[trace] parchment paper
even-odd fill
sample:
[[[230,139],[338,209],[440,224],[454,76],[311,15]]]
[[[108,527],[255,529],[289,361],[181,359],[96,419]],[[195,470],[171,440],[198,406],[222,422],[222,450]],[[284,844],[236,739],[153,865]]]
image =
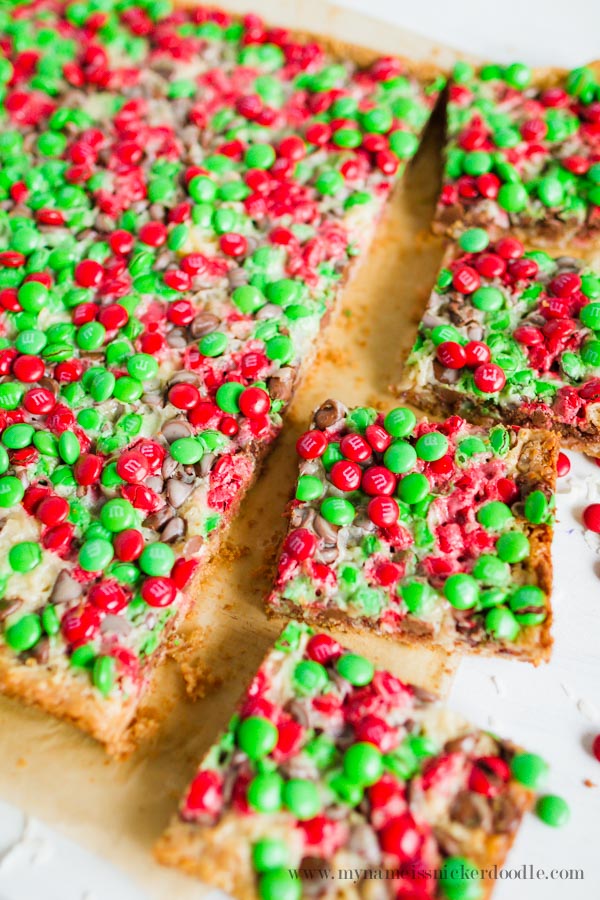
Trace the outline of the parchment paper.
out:
[[[184,900],[206,896],[208,889],[178,873],[161,868],[151,859],[151,846],[166,825],[198,761],[231,714],[232,707],[282,624],[266,619],[261,604],[271,579],[276,549],[285,529],[282,513],[292,487],[295,471],[294,443],[316,405],[333,395],[350,404],[368,404],[384,408],[395,405],[387,386],[396,379],[399,356],[413,340],[419,316],[435,278],[443,244],[428,231],[439,183],[440,122],[434,123],[421,150],[392,201],[372,249],[343,298],[341,313],[329,328],[317,360],[297,394],[278,445],[227,538],[225,558],[220,557],[205,578],[190,629],[195,639],[202,638],[201,650],[187,653],[183,641],[177,659],[169,661],[160,673],[157,689],[147,703],[161,721],[156,738],[125,762],[110,762],[98,745],[68,726],[0,697],[0,795],[125,870],[150,898]],[[350,11],[329,7],[317,0],[257,0],[227,3],[230,9],[259,11],[274,23],[324,34],[379,50],[449,64],[454,54],[433,46],[426,40]],[[447,690],[456,663],[445,656],[409,649],[384,639],[345,634],[343,641],[404,678],[443,693]],[[182,667],[191,686],[196,685],[195,701],[185,694]]]

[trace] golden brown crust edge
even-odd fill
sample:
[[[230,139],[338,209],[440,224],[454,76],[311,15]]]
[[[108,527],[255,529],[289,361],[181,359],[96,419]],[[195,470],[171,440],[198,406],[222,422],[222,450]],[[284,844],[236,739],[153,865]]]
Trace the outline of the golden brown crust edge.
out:
[[[444,418],[456,414],[464,417],[474,424],[487,426],[500,423],[535,429],[529,416],[518,407],[494,407],[494,414],[485,412],[475,403],[470,404],[467,396],[445,385],[411,386],[410,375],[391,387],[394,394],[400,399],[436,418]],[[557,422],[552,422],[544,426],[544,430],[551,430],[563,447],[577,451],[593,458],[600,458],[600,432],[596,435],[584,435],[576,428]],[[468,413],[462,409],[465,403],[469,404]]]

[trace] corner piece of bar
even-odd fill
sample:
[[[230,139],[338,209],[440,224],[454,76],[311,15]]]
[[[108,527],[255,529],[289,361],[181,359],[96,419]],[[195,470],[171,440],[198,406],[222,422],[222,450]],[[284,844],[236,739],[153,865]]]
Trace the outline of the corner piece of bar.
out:
[[[340,645],[333,637],[292,621],[268,652],[225,731],[207,752],[171,823],[154,850],[159,862],[180,868],[240,900],[294,900],[315,895],[371,897],[370,887],[377,885],[377,898],[409,897],[479,900],[490,895],[494,885],[480,870],[502,865],[548,765],[542,759],[464,720],[421,691]]]
[[[493,242],[483,229],[469,229],[450,247],[420,323],[415,344],[409,356],[396,389],[400,397],[435,415],[459,414],[474,422],[499,421],[529,427],[540,427],[555,431],[564,445],[592,456],[600,455],[600,275],[581,260],[568,256],[553,257],[541,249],[528,251],[518,239],[508,234]]]
[[[531,70],[520,62],[507,66],[487,64],[476,71],[469,63],[458,62],[448,92],[445,158],[443,183],[433,230],[455,237],[466,226],[488,227],[497,236],[508,229],[526,234],[531,240],[553,246],[588,245],[600,239],[600,118],[598,114],[600,94],[600,66],[598,62],[569,71],[554,69]]]
[[[289,506],[289,530],[280,554],[275,586],[267,601],[267,610],[319,625],[334,624],[346,630],[365,630],[425,646],[511,656],[537,664],[549,657],[551,645],[551,543],[558,440],[551,432],[499,425],[478,428],[456,415],[441,423],[418,421],[409,408],[397,407],[385,415],[364,407],[349,409],[332,399],[316,411],[310,429],[298,439],[299,474],[294,497]]]

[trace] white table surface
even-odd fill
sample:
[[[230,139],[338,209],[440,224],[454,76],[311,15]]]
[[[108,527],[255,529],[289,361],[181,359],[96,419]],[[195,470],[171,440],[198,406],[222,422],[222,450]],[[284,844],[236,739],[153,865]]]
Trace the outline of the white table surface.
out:
[[[561,481],[554,552],[556,577],[553,661],[539,669],[508,661],[465,659],[460,666],[448,701],[456,710],[543,755],[551,765],[550,791],[567,797],[573,813],[567,828],[553,830],[529,815],[509,858],[512,880],[499,882],[494,900],[596,900],[600,895],[600,788],[585,787],[584,778],[600,785],[600,764],[590,753],[591,738],[600,731],[600,539],[582,530],[580,513],[587,503],[600,500],[600,470],[582,457],[572,454],[572,474]],[[480,0],[434,0],[418,3],[401,0],[338,0],[338,5],[352,7],[466,51],[502,61],[520,59],[531,64],[576,66],[600,55],[600,5],[592,0],[569,0],[564,5],[543,0],[505,0],[496,6]],[[144,900],[144,894],[124,874],[36,821],[25,820],[20,810],[0,801],[0,900]],[[516,876],[523,866],[546,870],[547,878],[526,881]],[[551,870],[583,870],[583,879],[565,881],[551,876]]]

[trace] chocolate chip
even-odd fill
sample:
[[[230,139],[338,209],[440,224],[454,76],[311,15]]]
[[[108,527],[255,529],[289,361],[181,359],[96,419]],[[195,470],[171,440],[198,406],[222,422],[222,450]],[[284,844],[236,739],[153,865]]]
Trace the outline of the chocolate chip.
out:
[[[172,518],[167,524],[161,534],[161,540],[166,543],[173,542],[184,536],[186,528],[186,521],[181,517],[177,516]]]
[[[293,392],[296,370],[291,367],[283,367],[275,374],[268,379],[267,384],[268,392],[272,399],[279,400],[286,402],[291,398]]]
[[[0,599],[0,622],[4,621],[11,615],[19,609],[23,602],[22,598],[14,598],[10,599]]]
[[[180,418],[174,418],[165,423],[162,428],[162,435],[169,444],[170,444],[179,439],[189,437],[193,434],[193,428],[186,419]]]
[[[213,332],[219,328],[220,322],[218,317],[208,312],[200,312],[194,319],[190,325],[189,328],[191,336],[196,339]]]
[[[67,602],[79,598],[82,593],[82,588],[81,584],[71,577],[67,570],[62,570],[57,577],[50,596],[50,602],[56,603]]]
[[[346,417],[346,409],[336,400],[326,400],[314,414],[314,424],[318,429],[323,430],[331,427]]]
[[[461,824],[468,828],[482,828],[486,831],[489,831],[492,823],[492,816],[486,799],[483,795],[465,790],[459,792],[454,799],[449,810],[450,819]],[[452,851],[449,855],[454,855]]]

